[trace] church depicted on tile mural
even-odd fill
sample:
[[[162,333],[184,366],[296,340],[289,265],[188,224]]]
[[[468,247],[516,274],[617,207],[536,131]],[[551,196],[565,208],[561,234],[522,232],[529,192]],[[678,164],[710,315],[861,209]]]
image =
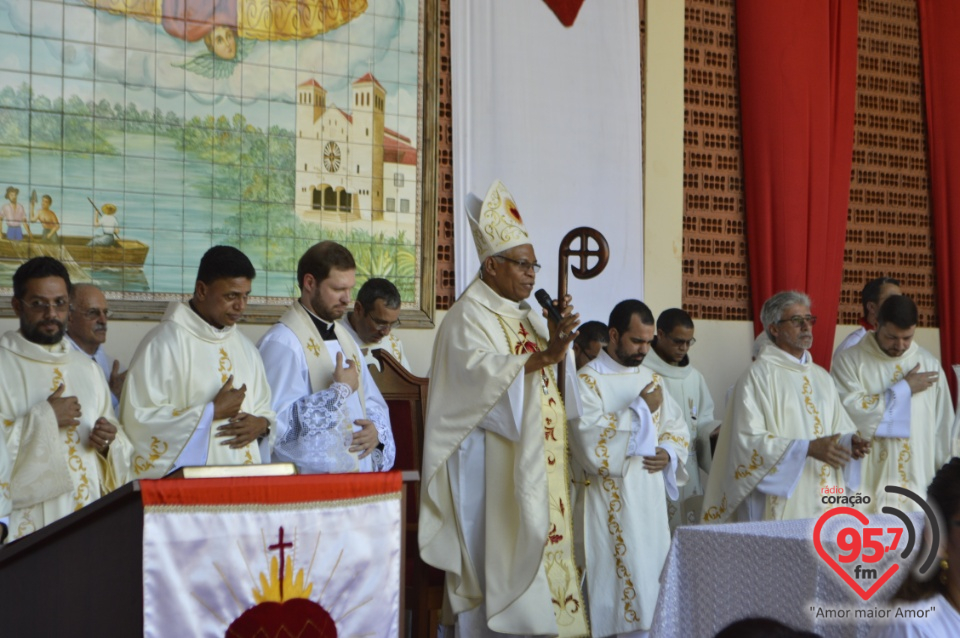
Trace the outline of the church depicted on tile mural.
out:
[[[297,212],[304,220],[413,222],[416,208],[417,184],[417,149],[410,144],[411,139],[386,127],[384,115],[386,91],[372,74],[368,73],[351,84],[351,109],[349,113],[327,102],[327,92],[315,79],[308,80],[298,86],[296,113],[296,159],[297,173],[295,206]]]

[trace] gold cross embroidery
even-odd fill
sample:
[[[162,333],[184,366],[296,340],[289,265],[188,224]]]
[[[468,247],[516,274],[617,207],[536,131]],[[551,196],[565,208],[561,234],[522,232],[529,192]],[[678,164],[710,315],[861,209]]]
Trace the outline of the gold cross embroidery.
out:
[[[308,342],[307,347],[313,355],[319,357],[320,351],[319,345],[317,344],[315,340],[311,337]]]

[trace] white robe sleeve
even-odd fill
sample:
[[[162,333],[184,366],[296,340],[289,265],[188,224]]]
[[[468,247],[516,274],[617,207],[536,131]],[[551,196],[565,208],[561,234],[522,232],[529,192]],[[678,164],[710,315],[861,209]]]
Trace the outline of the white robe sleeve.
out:
[[[627,449],[627,456],[654,456],[656,452],[657,442],[656,429],[654,425],[652,415],[646,402],[639,396],[628,406],[633,416],[633,427]]]
[[[371,455],[374,471],[388,471],[393,467],[396,456],[396,447],[389,418],[389,411],[386,402],[369,372],[369,367],[363,364],[362,369],[365,404],[364,408],[368,419],[373,422],[377,430],[380,444]]]
[[[886,406],[880,423],[877,427],[874,436],[890,438],[910,438],[911,407],[912,393],[908,383],[902,379],[885,391],[885,402]]]
[[[810,441],[800,439],[792,442],[774,468],[765,475],[756,486],[756,490],[764,494],[789,498],[793,493],[800,479],[806,460]]]
[[[214,413],[214,404],[211,402],[206,405],[196,428],[169,471],[174,472],[181,467],[205,466],[208,456],[210,432]]]
[[[522,421],[522,411],[524,396],[524,375],[521,371],[495,405],[479,423],[478,427],[502,436],[511,441],[516,442],[520,440],[520,425]]]

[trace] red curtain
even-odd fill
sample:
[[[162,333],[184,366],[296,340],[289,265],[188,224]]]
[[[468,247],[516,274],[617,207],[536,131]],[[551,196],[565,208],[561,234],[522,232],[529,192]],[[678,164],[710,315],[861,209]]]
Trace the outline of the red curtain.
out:
[[[938,322],[940,329],[941,358],[952,391],[956,397],[956,380],[949,366],[960,362],[960,344],[953,329],[960,314],[960,297],[953,292],[960,283],[960,258],[953,251],[960,237],[960,178],[960,120],[960,69],[957,65],[960,22],[960,3],[940,0],[918,0],[922,56],[924,75],[931,202],[933,220]]]
[[[739,0],[736,7],[746,223],[752,302],[756,330],[761,331],[760,310],[765,300],[778,291],[789,289],[804,291],[811,297],[814,314],[818,316],[812,353],[815,362],[829,368],[838,314],[854,135],[857,47],[857,2],[849,0]]]

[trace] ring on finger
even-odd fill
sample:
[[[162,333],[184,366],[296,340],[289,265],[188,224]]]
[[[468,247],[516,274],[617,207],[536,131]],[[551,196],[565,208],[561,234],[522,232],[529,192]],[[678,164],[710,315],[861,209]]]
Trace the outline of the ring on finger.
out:
[[[561,340],[566,338],[568,334],[562,331],[558,333],[558,336]]]

